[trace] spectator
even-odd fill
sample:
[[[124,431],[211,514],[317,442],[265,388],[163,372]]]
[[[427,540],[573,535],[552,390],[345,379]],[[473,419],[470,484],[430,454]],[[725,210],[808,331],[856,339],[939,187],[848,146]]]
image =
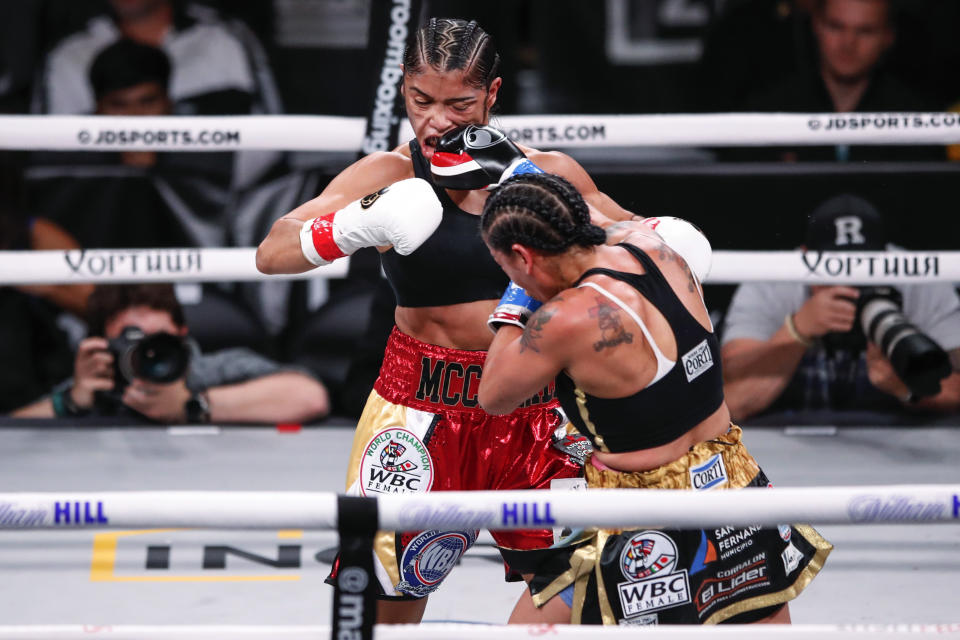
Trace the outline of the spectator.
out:
[[[102,50],[93,61],[89,75],[95,98],[96,114],[118,116],[156,116],[171,115],[172,105],[168,92],[171,69],[169,57],[160,49],[123,38]],[[121,153],[122,163],[131,166],[145,168],[153,167],[157,161],[157,153],[153,151],[127,151]]]
[[[937,105],[892,74],[885,63],[887,53],[896,40],[896,29],[891,0],[817,0],[814,4],[811,24],[816,43],[817,61],[808,71],[801,69],[746,99],[745,109],[751,111],[827,113],[842,112],[923,111],[935,110]],[[846,145],[828,148],[812,147],[780,153],[784,159],[848,161],[882,159],[944,159],[943,148],[875,147],[850,148]]]
[[[83,314],[92,285],[29,285],[3,286],[0,282],[0,412],[8,411],[27,402],[69,373],[72,360],[67,334],[60,326],[64,311]],[[20,164],[7,152],[0,156],[0,250],[47,250],[80,248],[75,239],[59,226],[47,219],[27,215]]]
[[[170,95],[175,115],[274,114],[282,111],[279,95],[263,49],[253,34],[239,21],[222,18],[212,8],[179,0],[109,0],[111,11],[90,20],[84,30],[69,36],[53,48],[45,62],[42,77],[34,97],[33,111],[38,113],[69,114],[93,113],[96,101],[87,80],[89,70],[98,53],[117,40],[124,38],[163,49],[171,59]],[[278,160],[277,153],[244,152],[236,154],[234,185],[241,186],[252,184],[266,169]]]
[[[137,151],[34,155],[35,162],[45,165],[33,194],[39,208],[71,231],[86,248],[112,247],[197,246],[221,246],[226,243],[225,218],[233,163],[230,153],[153,152]],[[172,102],[168,90],[171,73],[170,59],[163,50],[125,38],[121,38],[99,51],[89,68],[89,84],[93,91],[96,114],[107,116],[161,116],[171,114]],[[128,169],[118,170],[115,164],[124,164]],[[78,200],[86,205],[77,209]]]
[[[76,355],[73,378],[56,386],[50,395],[12,413],[19,417],[72,417],[86,415],[138,415],[161,423],[206,422],[292,422],[318,419],[330,412],[327,390],[318,380],[298,370],[286,369],[248,350],[239,348],[205,354],[189,339],[183,313],[172,286],[161,284],[98,286],[90,296],[88,307],[90,336],[81,342]],[[174,365],[182,349],[170,349],[171,357],[156,360],[170,367],[155,366],[155,372],[177,377],[171,382],[158,375],[154,382],[144,379],[143,369],[130,365],[131,359],[118,357],[118,338],[131,340],[130,326],[145,334],[166,333],[179,339],[167,341],[182,345],[189,355],[189,365],[185,373],[179,373]]]
[[[79,249],[80,245],[72,235],[54,222],[44,218],[29,215],[20,165],[8,153],[0,159],[0,250],[61,250]],[[21,292],[44,299],[61,310],[71,312],[82,316],[85,310],[87,298],[93,289],[92,285],[81,284],[77,285],[22,285],[15,287]]]
[[[908,321],[947,351],[952,368],[944,363],[946,378],[940,381],[939,391],[918,399],[875,343],[866,339],[860,327],[857,299],[868,294],[868,289],[843,286],[809,286],[799,283],[745,283],[737,289],[727,314],[722,349],[726,396],[735,420],[742,420],[765,411],[842,410],[897,411],[903,408],[948,413],[960,409],[960,301],[951,283],[896,286],[902,297],[902,313]],[[882,216],[869,202],[850,194],[829,199],[814,211],[809,219],[805,249],[813,250],[883,250],[887,248]]]

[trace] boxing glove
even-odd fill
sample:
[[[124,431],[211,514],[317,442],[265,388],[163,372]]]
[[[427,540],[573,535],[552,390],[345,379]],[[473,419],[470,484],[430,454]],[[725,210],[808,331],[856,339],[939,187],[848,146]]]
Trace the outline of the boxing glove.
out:
[[[712,263],[712,248],[706,236],[693,224],[680,218],[672,217],[648,217],[641,222],[656,231],[666,245],[683,258],[698,280],[702,282],[708,276]]]
[[[543,173],[504,133],[488,125],[466,125],[450,131],[441,138],[431,159],[431,173],[435,184],[445,188],[458,190],[493,189],[511,176],[526,173]]]
[[[303,222],[300,232],[301,250],[305,258],[314,265],[321,266],[348,255],[363,247],[391,245],[400,255],[409,255],[433,234],[442,219],[442,206],[431,185],[423,179],[412,178],[400,181],[351,203],[338,211]]]
[[[543,303],[533,298],[522,288],[511,281],[503,295],[498,305],[488,318],[487,324],[494,334],[503,324],[511,324],[523,328],[530,317]]]

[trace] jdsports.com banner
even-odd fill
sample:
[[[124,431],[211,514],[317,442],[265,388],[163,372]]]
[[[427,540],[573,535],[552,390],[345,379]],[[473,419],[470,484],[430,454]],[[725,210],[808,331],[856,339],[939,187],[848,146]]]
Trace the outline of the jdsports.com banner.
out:
[[[403,55],[398,40],[387,42],[370,101],[370,119],[319,115],[233,116],[68,116],[0,115],[0,149],[96,151],[137,150],[208,152],[245,149],[368,152],[391,148],[414,135],[399,106],[399,69],[392,66]],[[536,115],[496,117],[493,124],[518,143],[547,148],[661,146],[698,147],[746,146],[901,145],[943,145],[960,143],[960,115],[953,113],[868,113],[860,114]],[[393,0],[396,15],[407,15],[405,0]],[[389,24],[395,36],[403,34],[399,24]]]

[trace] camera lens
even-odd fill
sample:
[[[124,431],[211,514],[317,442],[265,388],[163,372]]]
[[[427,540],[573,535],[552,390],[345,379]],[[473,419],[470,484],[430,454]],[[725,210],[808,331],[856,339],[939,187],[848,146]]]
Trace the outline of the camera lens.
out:
[[[144,337],[135,348],[131,357],[131,367],[136,377],[156,383],[169,383],[181,378],[186,372],[189,362],[190,353],[185,343],[179,337],[166,333],[157,333]]]
[[[908,386],[912,393],[920,397],[935,395],[941,391],[940,380],[950,375],[951,368],[948,355],[941,347],[911,324],[901,312],[899,292],[890,287],[863,287],[859,302],[860,324],[867,339],[877,345],[888,359],[900,379]]]

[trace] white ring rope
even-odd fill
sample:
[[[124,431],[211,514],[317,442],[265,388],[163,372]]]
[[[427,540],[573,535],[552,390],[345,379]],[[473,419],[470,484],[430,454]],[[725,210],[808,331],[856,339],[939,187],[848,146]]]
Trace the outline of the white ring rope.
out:
[[[378,640],[450,640],[487,640],[493,637],[503,640],[527,639],[540,637],[576,640],[592,640],[598,637],[623,638],[650,637],[671,640],[701,640],[705,638],[720,638],[734,640],[764,640],[771,637],[789,640],[832,640],[838,638],[880,637],[889,640],[910,639],[932,635],[960,636],[960,624],[759,625],[612,627],[564,625],[498,625],[445,623],[441,624],[423,623],[412,628],[408,625],[375,625],[373,635]],[[111,640],[183,640],[196,638],[206,640],[260,639],[315,640],[330,638],[330,627],[319,625],[0,625],[0,640],[20,640],[94,638],[102,637]]]
[[[152,281],[180,282],[245,281],[274,279],[338,278],[347,275],[348,260],[344,259],[305,273],[282,276],[266,276],[255,268],[255,248],[179,248],[175,249],[96,249],[57,251],[0,251],[0,285],[41,284],[115,283]],[[897,284],[943,282],[960,282],[960,251],[819,252],[783,251],[713,251],[713,267],[705,282],[712,284],[735,284],[752,281],[792,281],[813,284]]]
[[[349,260],[343,259],[301,274],[270,276],[257,271],[255,260],[256,248],[203,248],[136,249],[94,249],[39,251],[0,251],[0,285],[27,284],[133,283],[151,281],[176,282],[251,281],[277,279],[340,278],[347,276]]]
[[[949,112],[886,113],[739,113],[647,115],[528,115],[496,117],[494,124],[506,131],[513,140],[524,144],[554,148],[657,146],[717,146],[822,145],[940,145],[960,143],[960,114]],[[361,151],[365,119],[315,115],[201,116],[126,116],[0,115],[0,149],[100,151],[130,150],[187,151],[271,150],[351,152]],[[397,143],[412,138],[410,124],[403,122]]]
[[[471,529],[497,530],[564,526],[575,527],[661,527],[668,525],[683,528],[764,525],[797,522],[815,524],[960,523],[960,485],[893,485],[885,486],[785,488],[748,488],[736,491],[707,492],[664,490],[599,489],[587,491],[458,491],[380,496],[376,497],[380,528],[388,530]],[[0,529],[22,529],[94,527],[148,528],[171,527],[259,529],[332,529],[337,527],[337,494],[321,492],[279,492],[141,491],[137,492],[49,493],[0,493]]]

